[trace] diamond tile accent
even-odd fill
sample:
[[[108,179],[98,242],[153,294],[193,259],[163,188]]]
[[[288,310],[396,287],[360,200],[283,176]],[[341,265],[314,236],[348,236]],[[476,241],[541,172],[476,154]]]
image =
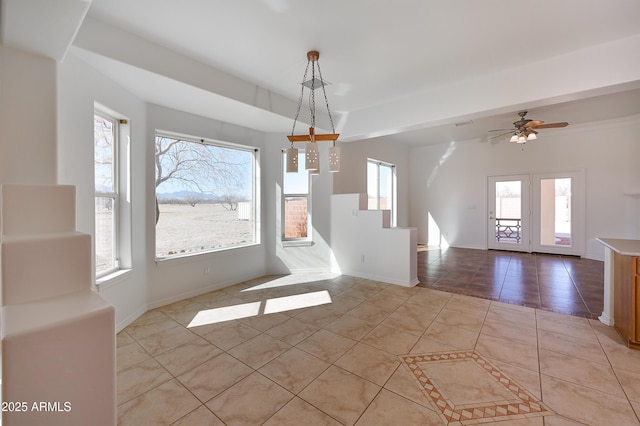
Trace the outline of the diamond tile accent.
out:
[[[438,352],[419,355],[407,355],[401,356],[401,360],[413,377],[425,396],[436,410],[446,425],[474,424],[511,419],[521,419],[539,416],[555,415],[542,401],[531,394],[474,350],[463,350],[461,351]],[[469,401],[465,403],[454,403],[440,384],[429,375],[428,368],[432,365],[446,363],[454,368],[456,363],[473,362],[484,372],[486,377],[502,385],[510,396],[508,399],[485,402]]]

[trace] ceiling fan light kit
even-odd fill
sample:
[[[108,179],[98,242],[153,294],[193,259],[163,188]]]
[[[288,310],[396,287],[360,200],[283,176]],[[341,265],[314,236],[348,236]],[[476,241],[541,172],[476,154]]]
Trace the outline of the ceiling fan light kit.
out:
[[[513,134],[509,140],[510,141],[519,144],[525,144],[526,142],[538,139],[537,135],[538,133],[536,129],[561,128],[570,125],[566,122],[563,122],[544,124],[544,122],[539,120],[534,120],[525,118],[527,111],[517,112],[521,119],[513,123],[514,129],[508,131],[508,132],[494,137],[499,137],[508,134]],[[490,130],[490,132],[500,131],[504,131],[508,129],[498,129],[494,130]]]
[[[307,64],[301,85],[301,91],[292,130],[291,135],[287,136],[292,146],[286,151],[287,155],[286,171],[289,173],[298,173],[298,151],[293,144],[299,142],[306,143],[305,154],[305,169],[311,174],[319,174],[320,166],[319,152],[317,144],[318,141],[331,141],[333,145],[329,150],[329,172],[340,172],[340,149],[335,144],[340,134],[336,134],[326,93],[325,87],[327,83],[322,77],[319,61],[319,52],[314,50],[307,52]],[[331,126],[332,133],[328,134],[315,134],[315,89],[321,86],[323,92],[325,103]],[[305,87],[310,89],[309,105],[310,113],[310,122],[311,126],[308,134],[295,134],[295,128],[299,115],[304,95]],[[308,69],[311,65],[311,78],[307,80]],[[317,64],[318,76],[316,79],[316,66]]]

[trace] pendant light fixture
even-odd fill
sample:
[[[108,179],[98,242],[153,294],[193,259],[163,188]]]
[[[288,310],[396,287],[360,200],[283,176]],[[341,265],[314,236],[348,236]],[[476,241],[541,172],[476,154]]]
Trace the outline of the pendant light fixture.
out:
[[[292,147],[286,150],[286,157],[287,161],[286,168],[287,173],[298,173],[298,149],[294,148],[292,143]]]
[[[339,172],[340,170],[340,148],[335,146],[335,140],[334,142],[334,146],[330,147],[329,150],[329,172]]]
[[[320,169],[320,161],[319,150],[317,144],[318,141],[331,141],[333,145],[329,150],[329,172],[340,172],[340,149],[335,144],[340,134],[336,134],[329,106],[325,88],[327,83],[323,80],[320,68],[318,51],[309,51],[307,54],[308,63],[304,73],[301,91],[291,134],[287,137],[291,143],[291,147],[287,151],[287,172],[298,172],[298,166],[297,162],[298,154],[298,149],[294,148],[294,142],[306,142],[305,155],[305,168],[311,174],[318,174]],[[315,90],[319,85],[322,89],[332,130],[332,134],[315,134]],[[299,115],[304,95],[305,87],[310,89],[309,107],[310,111],[310,123],[309,134],[295,135],[295,128]],[[307,75],[311,65],[311,78],[307,81]],[[316,78],[316,64],[318,72],[318,78]],[[295,156],[295,161],[291,159]]]

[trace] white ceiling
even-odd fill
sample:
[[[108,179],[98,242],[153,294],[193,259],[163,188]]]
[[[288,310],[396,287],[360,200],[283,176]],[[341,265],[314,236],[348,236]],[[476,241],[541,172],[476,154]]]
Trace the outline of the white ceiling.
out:
[[[71,50],[145,100],[264,131],[289,132],[309,49],[319,50],[323,77],[331,83],[326,92],[342,141],[387,136],[394,141],[416,145],[487,137],[489,129],[507,127],[518,119],[516,112],[527,108],[530,117],[550,122],[565,121],[576,124],[640,114],[640,2],[633,0],[584,1],[464,0],[323,0],[264,0],[251,2],[220,0],[93,0]],[[18,0],[3,0],[3,35],[6,31],[7,5],[18,4]],[[87,0],[64,0],[77,6]],[[469,120],[473,123],[458,127],[453,124]]]

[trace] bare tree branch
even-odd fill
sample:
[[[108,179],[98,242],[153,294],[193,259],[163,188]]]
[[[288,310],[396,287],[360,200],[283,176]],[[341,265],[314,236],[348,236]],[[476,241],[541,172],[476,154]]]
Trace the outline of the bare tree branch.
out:
[[[247,152],[231,148],[164,137],[158,136],[156,140],[155,148],[156,188],[166,182],[172,182],[182,189],[224,197],[232,196],[240,199],[243,184],[248,176],[250,163],[247,159]],[[159,207],[157,211],[156,223],[159,215]]]

